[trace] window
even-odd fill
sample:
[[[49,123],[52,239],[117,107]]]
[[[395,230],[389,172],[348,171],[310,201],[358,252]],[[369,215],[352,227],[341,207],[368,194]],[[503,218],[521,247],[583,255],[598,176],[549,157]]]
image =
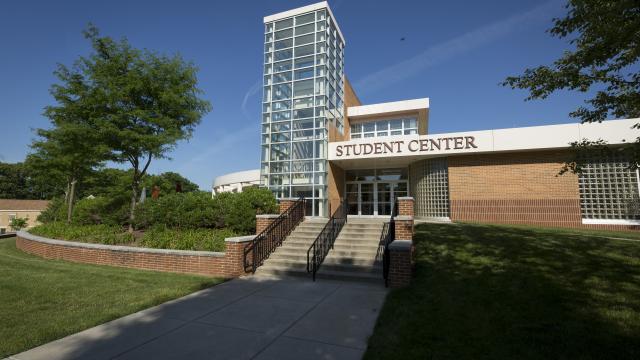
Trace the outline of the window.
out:
[[[275,100],[279,100],[286,99],[291,97],[291,86],[292,85],[284,83],[286,84],[282,84],[273,86],[273,99]]]
[[[308,69],[299,70],[295,71],[295,79],[297,80],[310,78],[314,76],[314,69],[312,68],[306,68]]]
[[[291,60],[289,60],[285,61],[277,62],[273,64],[274,72],[280,72],[290,70],[292,69],[292,65]]]
[[[313,22],[315,19],[315,14],[313,13],[309,13],[311,14],[307,14],[296,17],[296,25],[305,24],[311,22]]]
[[[276,30],[280,30],[286,28],[292,27],[293,25],[293,19],[291,18],[275,22],[275,28]]]
[[[295,51],[295,57],[299,57],[309,55],[314,53],[314,46],[312,43],[311,45],[307,45],[296,47],[294,53]],[[278,60],[277,56],[276,55],[276,60]]]
[[[304,81],[300,81],[294,82],[294,97],[307,96],[312,96],[313,94],[313,80],[302,80]]]
[[[288,49],[284,50],[277,51],[274,53],[275,57],[275,61],[279,61],[289,59],[293,56],[293,52],[292,49]]]
[[[286,29],[288,30],[283,30],[275,32],[275,40],[280,40],[286,38],[292,37],[293,35],[293,29]]]
[[[285,48],[289,48],[293,46],[293,39],[291,38],[289,39],[288,39],[277,41],[274,44],[276,50],[280,50]]]
[[[309,56],[311,57],[307,57],[298,59],[295,60],[295,69],[304,67],[313,66],[314,63],[313,56]]]
[[[301,26],[297,26],[295,29],[295,34],[297,35],[306,34],[312,32],[314,32],[315,25],[313,23],[311,24]]]
[[[313,97],[308,97],[310,98],[295,99],[294,102],[294,109],[301,109],[308,108],[313,106]]]
[[[314,34],[310,34],[308,35],[300,36],[295,38],[296,40],[296,45],[301,45],[308,44],[314,42]]]
[[[351,125],[351,138],[354,139],[375,137],[379,137],[417,134],[417,122],[416,118],[405,118],[401,119],[396,119],[373,121],[354,124]]]
[[[582,173],[579,177],[579,185],[582,215],[584,223],[613,223],[617,222],[640,223],[640,215],[639,178],[637,170],[631,170],[629,160],[620,154],[613,153],[607,156],[588,159]]]
[[[447,158],[438,158],[416,162],[410,166],[410,178],[411,194],[416,199],[414,207],[416,217],[426,217],[445,218],[449,217],[449,199]]]

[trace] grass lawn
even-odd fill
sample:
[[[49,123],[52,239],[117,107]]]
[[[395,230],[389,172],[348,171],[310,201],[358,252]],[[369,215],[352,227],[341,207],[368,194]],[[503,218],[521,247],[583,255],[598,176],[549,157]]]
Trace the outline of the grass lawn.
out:
[[[81,264],[54,260],[47,260],[23,253],[15,247],[15,238],[0,239],[0,359],[79,331],[216,284],[223,280],[213,278]]]
[[[462,224],[423,224],[416,227],[416,274],[410,287],[393,291],[388,295],[367,350],[365,359],[640,359],[640,240],[613,240],[595,236],[607,233],[523,227]],[[611,236],[634,238],[638,235],[616,233]]]

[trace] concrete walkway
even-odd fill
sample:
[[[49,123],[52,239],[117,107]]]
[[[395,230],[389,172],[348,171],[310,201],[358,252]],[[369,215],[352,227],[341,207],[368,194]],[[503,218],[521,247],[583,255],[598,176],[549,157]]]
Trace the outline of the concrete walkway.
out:
[[[308,279],[286,278],[275,278],[252,276],[231,281],[95,327],[16,355],[9,358],[22,360],[49,359],[361,359],[386,294],[384,286],[321,280],[314,283]]]

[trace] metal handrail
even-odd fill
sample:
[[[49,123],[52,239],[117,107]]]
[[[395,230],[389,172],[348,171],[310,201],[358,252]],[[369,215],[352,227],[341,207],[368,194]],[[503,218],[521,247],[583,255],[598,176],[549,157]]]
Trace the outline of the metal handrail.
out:
[[[383,265],[383,276],[385,283],[385,287],[389,286],[388,285],[388,277],[390,265],[390,257],[389,244],[394,241],[395,237],[395,217],[397,216],[398,208],[397,210],[397,199],[392,205],[390,220],[384,224],[383,231],[382,229],[380,240],[377,257],[382,255]]]
[[[291,232],[305,217],[305,199],[301,197],[283,213],[279,216],[250,242],[245,246],[243,255],[244,259],[244,268],[245,272],[251,272],[255,273],[256,269],[261,266],[274,250],[281,245],[284,240]]]
[[[331,249],[333,249],[334,243],[342,228],[347,221],[347,215],[348,207],[345,199],[328,221],[310,247],[307,252],[307,272],[312,274],[313,281],[315,281],[317,271]]]

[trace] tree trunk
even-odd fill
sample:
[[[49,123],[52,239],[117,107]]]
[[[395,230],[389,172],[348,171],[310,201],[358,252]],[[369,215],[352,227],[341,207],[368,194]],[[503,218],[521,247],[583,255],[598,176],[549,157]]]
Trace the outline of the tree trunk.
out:
[[[135,217],[134,213],[136,205],[136,204],[138,181],[136,180],[135,179],[132,185],[132,191],[131,202],[129,218],[129,225],[128,229],[129,233],[133,233],[133,222]]]
[[[75,193],[75,189],[77,180],[73,179],[72,180],[70,184],[70,188],[68,196],[67,217],[67,223],[70,224],[71,222],[73,209],[73,205]]]

